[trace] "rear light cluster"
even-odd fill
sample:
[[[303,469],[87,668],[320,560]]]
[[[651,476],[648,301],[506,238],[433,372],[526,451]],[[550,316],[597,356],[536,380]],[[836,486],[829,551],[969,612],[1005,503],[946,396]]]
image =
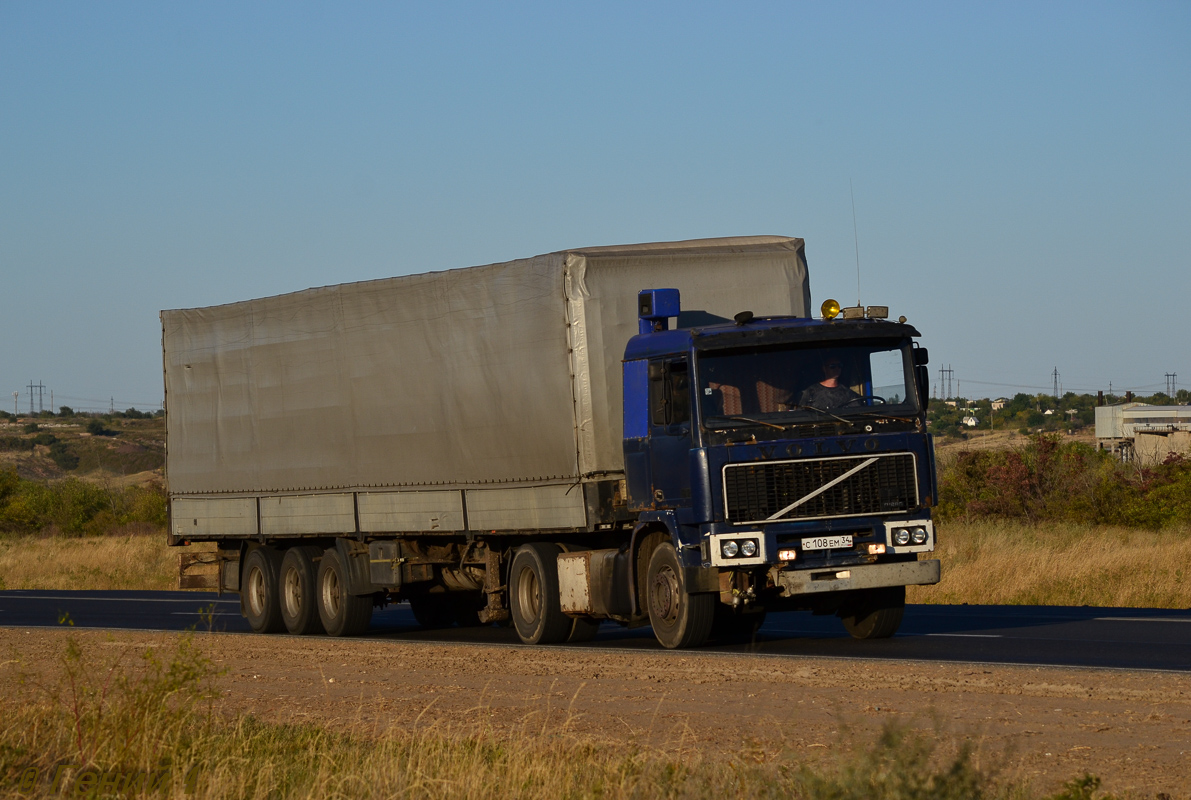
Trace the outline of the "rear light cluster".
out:
[[[724,539],[720,541],[720,550],[723,557],[728,559],[743,558],[751,558],[757,555],[758,551],[758,540],[753,538],[747,538],[743,539]]]

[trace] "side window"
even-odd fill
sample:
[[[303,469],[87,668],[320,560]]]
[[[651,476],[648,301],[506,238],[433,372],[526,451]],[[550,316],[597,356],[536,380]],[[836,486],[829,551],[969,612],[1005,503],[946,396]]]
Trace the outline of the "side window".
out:
[[[677,359],[666,361],[654,361],[649,363],[649,398],[651,423],[656,426],[661,426],[685,423],[690,421],[690,401],[689,368],[686,360]]]
[[[899,349],[895,350],[875,351],[870,355],[872,394],[884,398],[887,403],[898,404],[907,399],[904,353]]]
[[[674,361],[669,366],[669,375],[670,407],[669,424],[689,423],[690,419],[690,389],[688,365],[686,361]]]

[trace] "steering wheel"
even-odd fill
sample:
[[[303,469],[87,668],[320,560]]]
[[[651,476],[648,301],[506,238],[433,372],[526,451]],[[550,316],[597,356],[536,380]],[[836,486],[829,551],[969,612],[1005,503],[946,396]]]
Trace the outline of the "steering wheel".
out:
[[[870,400],[878,401],[882,404],[887,404],[888,401],[882,397],[874,395],[867,396],[859,396],[851,398],[838,407],[846,407],[861,401]]]

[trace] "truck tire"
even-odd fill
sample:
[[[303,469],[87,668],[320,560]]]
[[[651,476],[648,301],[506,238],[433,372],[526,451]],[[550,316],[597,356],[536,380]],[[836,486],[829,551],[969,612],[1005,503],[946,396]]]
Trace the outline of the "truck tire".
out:
[[[573,618],[573,624],[570,633],[566,639],[566,643],[576,643],[587,642],[593,640],[598,632],[600,625],[600,620],[595,620],[582,617]]]
[[[451,627],[455,621],[456,609],[454,599],[447,593],[432,593],[411,595],[408,601],[414,618],[423,629],[434,630]]]
[[[884,587],[857,592],[857,596],[845,604],[838,613],[845,627],[852,637],[858,639],[875,639],[892,637],[899,627],[903,617],[905,602],[905,587]]]
[[[765,610],[744,612],[718,601],[715,608],[713,623],[710,638],[718,643],[724,644],[731,643],[752,642],[765,620],[766,616]]]
[[[697,647],[706,641],[711,631],[718,597],[711,593],[688,594],[683,583],[683,573],[675,549],[671,543],[663,542],[655,548],[650,558],[647,572],[645,604],[655,636],[664,647],[671,649]]]
[[[324,553],[317,572],[317,591],[319,617],[327,633],[332,636],[356,636],[367,630],[372,612],[372,596],[356,596],[348,592],[348,575],[346,566],[335,548],[329,548]]]
[[[316,560],[323,554],[320,548],[299,546],[287,549],[281,562],[279,583],[281,615],[286,629],[293,635],[321,634],[325,631],[319,614],[316,587]]]
[[[245,559],[241,584],[241,613],[247,620],[252,630],[257,633],[275,633],[284,630],[279,598],[279,576],[282,554],[274,548],[265,546],[251,550]]]
[[[486,603],[486,598],[480,593],[463,592],[454,594],[452,607],[454,620],[460,628],[475,627],[481,627],[485,625],[479,618],[479,613]]]
[[[561,612],[559,585],[557,570],[557,558],[561,551],[556,545],[548,543],[525,544],[517,550],[510,567],[509,590],[512,620],[519,637],[525,644],[549,644],[565,642],[573,630],[573,620]]]

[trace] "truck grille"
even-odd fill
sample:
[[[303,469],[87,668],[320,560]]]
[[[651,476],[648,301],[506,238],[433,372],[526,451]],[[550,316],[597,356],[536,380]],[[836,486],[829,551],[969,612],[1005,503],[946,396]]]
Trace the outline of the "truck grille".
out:
[[[785,508],[871,459],[875,461],[782,515],[782,520],[879,514],[909,510],[917,505],[917,487],[914,455],[909,452],[883,455],[860,456],[776,462],[762,462],[725,466],[723,474],[727,519],[738,522],[757,522],[766,520]]]

